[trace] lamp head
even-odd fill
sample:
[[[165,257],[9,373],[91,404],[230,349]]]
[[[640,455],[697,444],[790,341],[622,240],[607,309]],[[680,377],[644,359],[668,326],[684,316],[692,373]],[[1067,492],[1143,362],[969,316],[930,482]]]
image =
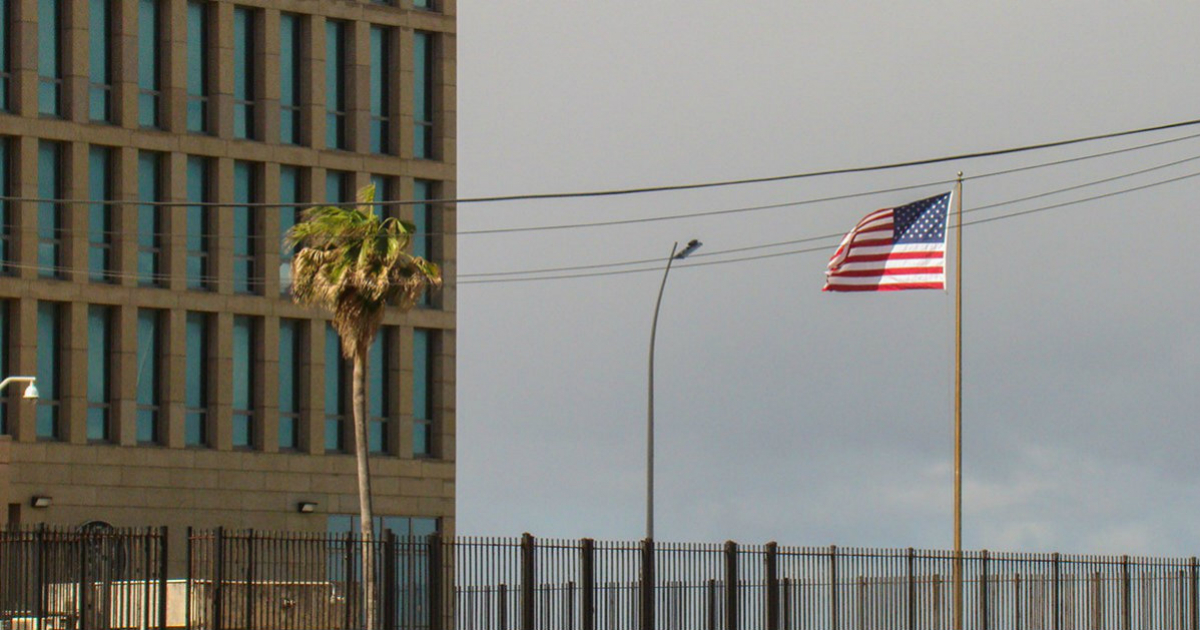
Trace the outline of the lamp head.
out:
[[[702,243],[696,239],[692,239],[685,247],[684,249],[675,255],[675,259],[683,259],[687,257],[702,246]]]
[[[23,394],[23,398],[30,400],[37,400],[39,397],[39,393],[37,389],[35,384],[31,382],[25,390]]]

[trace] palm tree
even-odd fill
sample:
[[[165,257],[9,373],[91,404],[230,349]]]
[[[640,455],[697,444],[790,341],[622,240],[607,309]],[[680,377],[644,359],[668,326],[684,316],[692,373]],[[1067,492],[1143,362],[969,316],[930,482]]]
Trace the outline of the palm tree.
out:
[[[374,184],[359,190],[356,207],[323,206],[310,208],[302,213],[302,220],[289,230],[286,241],[289,246],[301,246],[293,259],[292,294],[296,302],[322,307],[332,313],[334,327],[341,339],[343,355],[353,362],[352,401],[363,548],[364,621],[367,630],[377,630],[375,611],[376,589],[374,572],[373,517],[368,460],[367,411],[367,360],[370,347],[381,325],[385,308],[393,305],[405,312],[417,304],[424,292],[441,287],[440,271],[436,265],[406,252],[416,226],[393,218],[382,219],[373,212]]]

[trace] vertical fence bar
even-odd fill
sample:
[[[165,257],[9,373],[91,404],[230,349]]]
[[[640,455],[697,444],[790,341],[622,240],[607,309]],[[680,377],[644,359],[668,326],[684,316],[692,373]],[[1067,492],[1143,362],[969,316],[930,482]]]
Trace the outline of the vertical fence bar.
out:
[[[981,630],[989,630],[988,586],[988,564],[989,556],[988,552],[985,548],[981,553],[980,560],[980,598],[979,605],[981,620]]]
[[[916,630],[917,619],[915,561],[915,551],[911,546],[907,550],[907,626],[908,630]]]
[[[428,586],[430,630],[441,630],[445,625],[443,609],[444,596],[443,591],[443,548],[441,535],[435,532],[428,536]]]
[[[1189,559],[1190,581],[1190,630],[1200,630],[1200,598],[1197,591],[1200,586],[1200,571],[1198,571],[1198,559],[1194,556]]]
[[[250,630],[254,628],[254,613],[256,606],[254,585],[255,587],[255,534],[254,529],[249,529],[245,538],[246,554],[245,581],[243,603],[245,607],[245,629]]]
[[[1131,604],[1131,590],[1129,564],[1129,559],[1128,555],[1123,555],[1121,559],[1122,571],[1122,630],[1131,630],[1132,615]]]
[[[35,552],[34,557],[36,582],[35,583],[35,614],[39,630],[43,627],[46,607],[45,596],[46,598],[45,587],[46,580],[45,571],[45,545],[46,527],[43,523],[38,526],[35,536]]]
[[[193,529],[190,525],[186,530],[186,579],[185,606],[185,623],[188,630],[193,629],[192,616],[193,582]]]
[[[89,531],[81,530],[79,534],[79,561],[77,607],[78,613],[78,626],[80,630],[89,630],[89,617],[87,613],[90,585],[87,571],[88,565]]]
[[[838,589],[837,558],[837,546],[832,544],[829,548],[830,570],[829,568],[830,588],[830,621],[832,630],[839,630]]]
[[[739,590],[738,567],[738,544],[733,541],[726,541],[724,550],[725,570],[725,620],[726,630],[736,630],[738,626],[738,600]]]
[[[397,584],[397,539],[394,531],[389,528],[384,534],[384,553],[382,558],[383,583],[381,588],[383,607],[383,620],[382,627],[386,630],[395,630],[396,626],[398,589]]]
[[[1053,583],[1052,588],[1052,626],[1053,630],[1060,630],[1061,624],[1061,599],[1060,588],[1061,584],[1060,561],[1060,556],[1056,551],[1052,556]]]
[[[345,536],[344,555],[345,606],[344,621],[344,630],[349,630],[354,627],[354,612],[359,602],[358,598],[353,595],[353,588],[355,572],[354,568],[354,552],[358,544],[354,537],[353,527]]]
[[[213,602],[212,606],[213,618],[210,622],[210,627],[214,630],[222,630],[223,626],[224,574],[224,549],[225,535],[223,526],[219,526],[215,531],[213,543],[213,578],[212,592]]]
[[[586,538],[581,541],[580,549],[581,556],[580,571],[581,593],[582,597],[581,624],[582,630],[595,630],[595,596],[596,592],[595,565],[595,544],[593,539]]]
[[[159,564],[158,568],[159,574],[158,611],[158,630],[164,630],[167,626],[168,585],[169,549],[169,529],[165,526],[161,526],[158,533],[159,551]]]
[[[641,554],[640,617],[642,630],[653,630],[655,622],[654,597],[655,575],[655,564],[654,551],[655,547],[653,539],[648,538],[642,541]]]
[[[778,572],[778,546],[776,542],[772,541],[765,546],[765,570],[767,630],[780,630],[780,598]]]
[[[521,630],[533,630],[535,626],[535,539],[531,534],[525,533],[522,537],[521,550]]]

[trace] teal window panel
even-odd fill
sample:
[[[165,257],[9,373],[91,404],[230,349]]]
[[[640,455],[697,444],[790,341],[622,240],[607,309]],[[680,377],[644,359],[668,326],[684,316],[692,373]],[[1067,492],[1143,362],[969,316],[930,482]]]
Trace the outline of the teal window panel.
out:
[[[288,232],[297,222],[300,215],[300,208],[292,204],[300,203],[301,195],[300,187],[301,183],[299,167],[284,165],[280,167],[279,213],[280,231],[280,265],[279,274],[281,293],[287,295],[291,293],[292,269],[292,262],[296,248],[288,246],[286,240]]]
[[[60,386],[59,381],[62,351],[61,344],[61,307],[59,303],[42,301],[37,304],[37,347],[36,352],[37,366],[36,373],[39,398],[36,408],[36,435],[39,440],[56,440],[60,438]]]
[[[43,277],[56,278],[62,276],[61,269],[62,210],[61,204],[55,201],[39,201],[37,208],[37,227],[38,237],[37,260],[39,275]],[[63,185],[61,168],[63,151],[61,143],[41,141],[38,146],[38,197],[43,200],[57,200],[62,198]]]
[[[255,420],[254,390],[256,384],[254,360],[255,338],[255,320],[248,316],[235,316],[233,320],[232,341],[233,360],[232,371],[232,447],[246,449],[253,447],[254,426]]]
[[[137,215],[137,275],[139,284],[146,286],[155,286],[160,284],[162,280],[161,276],[162,208],[150,203],[138,204]],[[138,202],[162,202],[162,154],[143,151],[138,154]]]
[[[160,47],[162,42],[161,31],[160,5],[159,0],[138,0],[138,38],[137,42],[138,58],[138,121],[141,126],[155,128],[160,126],[159,104],[161,93],[161,54]]]
[[[389,345],[392,332],[389,326],[380,329],[368,351],[367,364],[368,441],[368,450],[373,453],[383,453],[388,450],[387,435],[387,425],[390,414],[391,391],[388,385],[387,375],[390,367],[388,363],[389,353],[385,352],[385,347]]]
[[[89,0],[89,117],[94,122],[112,122],[112,49],[113,41],[111,28],[114,18],[112,9],[114,0]]]
[[[354,198],[351,192],[351,174],[343,171],[326,170],[326,203],[335,205],[339,204],[348,203]]]
[[[301,32],[301,17],[295,14],[281,13],[280,21],[280,142],[286,144],[298,144],[300,137],[300,87],[302,63]]]
[[[339,336],[331,324],[326,323],[324,355],[325,359],[324,382],[325,404],[325,451],[330,452],[345,452],[345,437],[346,405],[346,361],[342,354]]]
[[[186,446],[199,447],[208,445],[208,413],[209,357],[209,317],[207,313],[197,312],[188,312],[186,316],[185,333],[185,354],[184,441]]]
[[[390,94],[394,71],[391,54],[393,33],[393,29],[387,27],[372,25],[369,31],[370,64],[369,71],[369,130],[370,150],[375,153],[391,153],[390,131],[391,127]]]
[[[89,148],[88,183],[89,199],[93,201],[88,207],[88,256],[89,278],[95,282],[109,282],[115,279],[112,274],[113,230],[113,205],[98,202],[113,201],[113,166],[112,151],[109,147],[93,146]]]
[[[186,50],[185,55],[187,68],[185,117],[187,131],[195,133],[205,133],[209,131],[208,124],[209,85],[210,79],[208,42],[209,2],[189,1],[186,6]]]
[[[415,232],[410,242],[411,253],[427,260],[432,260],[433,250],[433,207],[428,201],[434,198],[435,183],[427,180],[414,180],[414,200],[424,202],[413,204],[413,224]],[[427,291],[421,297],[419,305],[426,306],[432,305],[432,294]]]
[[[246,7],[235,7],[233,17],[233,64],[234,68],[233,121],[233,133],[235,138],[255,139],[254,120],[255,96],[254,86],[256,75],[256,53],[254,45],[255,33],[255,11]]]
[[[373,209],[376,215],[382,219],[393,214],[396,208],[386,205],[386,202],[395,201],[393,178],[384,175],[372,174],[370,179],[375,191],[374,196],[375,203]]]
[[[329,20],[326,24],[326,147],[334,149],[345,149],[346,94],[345,76],[343,72],[346,67],[346,26],[344,22]]]
[[[0,0],[0,111],[9,111],[9,94],[12,75],[11,74],[9,46],[9,34],[12,30],[12,18],[11,7],[14,0]]]
[[[433,331],[426,329],[413,329],[413,387],[412,412],[414,423],[413,454],[419,456],[429,456],[433,454],[432,441],[432,428],[434,405],[433,348]]]
[[[414,111],[413,150],[415,158],[433,158],[433,86],[434,73],[433,34],[417,30],[414,34],[414,50],[413,107]]]
[[[38,94],[39,114],[56,117],[61,115],[61,95],[63,74],[62,51],[62,9],[61,0],[38,0],[38,65],[39,87]]]
[[[187,160],[186,173],[186,191],[187,201],[195,205],[188,205],[185,211],[186,245],[187,253],[185,274],[187,288],[194,290],[206,290],[211,287],[210,268],[211,221],[210,216],[211,208],[202,204],[210,202],[211,180],[211,162],[209,158],[197,156],[189,156]]]
[[[12,271],[8,264],[11,260],[11,223],[10,202],[6,199],[0,199],[0,267],[6,273]],[[7,196],[12,196],[11,157],[11,144],[9,139],[0,137],[0,195]]]
[[[427,10],[435,10],[436,8],[435,0],[413,0],[413,4],[415,8]]]
[[[111,390],[111,349],[112,319],[113,307],[91,304],[88,308],[87,386],[86,434],[89,441],[106,442],[110,440]]]
[[[247,205],[235,205],[232,210],[233,228],[233,288],[236,293],[257,293],[260,287],[256,246],[258,238],[257,221],[258,208]],[[248,204],[254,202],[258,166],[252,162],[234,161],[234,174],[233,201],[237,204]]]
[[[162,367],[161,338],[160,328],[161,316],[160,311],[149,309],[138,309],[137,344],[136,391],[137,397],[136,438],[139,443],[150,444],[157,443],[160,437],[159,426]]]
[[[297,450],[299,446],[299,435],[298,431],[300,407],[301,373],[298,361],[300,357],[299,347],[301,324],[296,320],[281,318],[279,332],[279,352],[278,356],[279,374],[278,404],[279,408],[279,449],[284,450]]]

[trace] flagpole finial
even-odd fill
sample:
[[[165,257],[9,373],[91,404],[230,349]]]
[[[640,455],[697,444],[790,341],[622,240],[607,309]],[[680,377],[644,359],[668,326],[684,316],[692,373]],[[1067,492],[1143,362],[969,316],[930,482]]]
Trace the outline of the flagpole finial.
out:
[[[957,174],[958,179],[960,179],[961,180],[963,176],[963,172],[961,171],[960,170]]]

